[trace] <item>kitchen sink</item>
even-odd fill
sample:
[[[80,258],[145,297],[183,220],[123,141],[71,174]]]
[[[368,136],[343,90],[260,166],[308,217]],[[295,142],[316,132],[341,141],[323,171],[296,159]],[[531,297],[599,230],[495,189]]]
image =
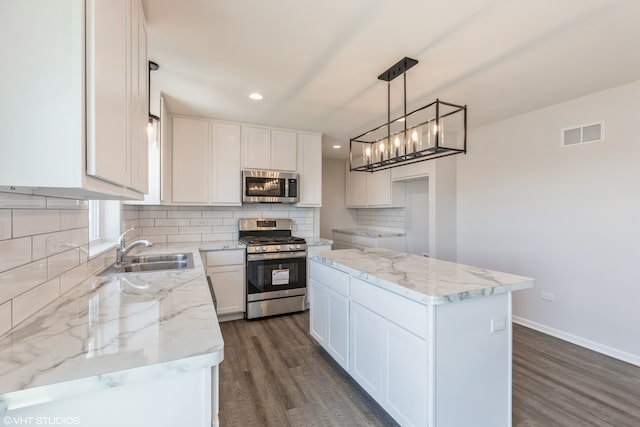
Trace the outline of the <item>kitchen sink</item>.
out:
[[[133,263],[123,265],[120,269],[121,272],[144,272],[148,271],[169,270],[181,269],[188,268],[189,266],[187,261],[161,261],[159,262],[155,262]]]
[[[136,273],[153,272],[167,270],[180,270],[193,268],[193,258],[191,253],[175,253],[171,254],[153,254],[147,255],[125,256],[123,264],[115,264],[109,267],[99,274]]]
[[[172,254],[145,255],[134,256],[129,258],[125,258],[128,262],[137,264],[144,263],[169,262],[174,261],[174,262],[185,261],[185,263],[188,259],[190,254],[180,253],[176,253]]]

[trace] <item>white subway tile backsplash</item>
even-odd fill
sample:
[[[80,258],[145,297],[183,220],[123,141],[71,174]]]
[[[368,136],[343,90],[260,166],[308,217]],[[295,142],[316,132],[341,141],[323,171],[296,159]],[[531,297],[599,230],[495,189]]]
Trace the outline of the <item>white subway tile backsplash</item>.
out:
[[[202,211],[200,210],[181,210],[179,211],[168,211],[168,218],[201,218],[202,216]]]
[[[167,236],[168,240],[168,243],[185,242],[201,242],[202,240],[202,235],[200,234],[181,234],[177,235],[169,235]]]
[[[206,211],[202,212],[202,217],[205,218],[233,218],[233,210],[229,208],[225,208],[224,210]],[[218,208],[216,209],[220,209],[222,208]]]
[[[27,210],[13,209],[13,238],[30,235],[46,233],[60,230],[60,210]]]
[[[60,294],[60,280],[58,276],[56,278],[37,286],[13,299],[12,304],[12,320],[13,326],[18,324],[57,298]]]
[[[44,197],[9,193],[4,192],[0,192],[0,208],[23,209],[46,209],[46,201]]]
[[[140,237],[150,241],[155,244],[159,244],[168,243],[168,235],[146,235],[142,234]]]
[[[0,240],[11,239],[12,235],[11,210],[7,209],[0,209]]]
[[[200,226],[211,225],[209,226],[218,225],[222,225],[223,223],[223,219],[221,218],[201,218],[197,219],[191,219],[189,225],[194,226]]]
[[[156,225],[156,221],[158,220],[150,219],[139,219],[137,222],[138,227],[152,227]]]
[[[235,226],[237,230],[239,227],[239,219],[237,218],[224,218],[223,221],[222,225],[225,226]]]
[[[27,291],[37,285],[47,280],[47,264],[46,260],[42,260],[30,264],[0,273],[0,303],[4,302],[17,296]]]
[[[258,210],[237,210],[239,211],[234,211],[233,214],[234,218],[260,218],[262,215],[262,211]]]
[[[179,228],[177,227],[144,227],[142,230],[142,234],[145,235],[154,235],[169,234],[173,235],[179,233]]]
[[[12,326],[11,311],[12,301],[7,301],[7,302],[0,304],[0,335],[1,335],[8,331]]]
[[[66,251],[47,258],[48,264],[48,279],[51,279],[79,265],[80,261],[80,249],[71,249],[73,250]]]
[[[180,206],[179,209],[181,211],[201,211],[199,212],[206,211],[210,211],[214,209],[214,207],[212,206]]]
[[[89,218],[86,210],[60,210],[60,226],[62,230],[65,230],[85,227],[86,229],[89,225],[88,221]]]
[[[179,227],[179,234],[196,234],[211,233],[212,231],[212,226],[190,226],[188,227]]]
[[[186,218],[174,218],[170,219],[155,219],[155,227],[172,226],[187,226],[191,225],[191,220]]]
[[[164,210],[146,210],[142,209],[144,210],[138,212],[139,216],[139,219],[143,219],[150,218],[154,219],[159,218],[167,218],[168,216],[168,211]]]
[[[60,209],[83,210],[88,210],[88,200],[78,200],[47,197],[46,200],[46,209]]]
[[[233,240],[237,240],[238,238],[238,234],[237,232],[235,233],[221,233],[203,234],[202,237],[202,241],[205,242],[210,241]]]
[[[25,237],[17,239],[0,241],[0,272],[31,262],[32,258],[31,250],[32,252],[31,237]]]
[[[88,228],[80,228],[78,229],[68,230],[60,232],[50,233],[38,235],[32,237],[32,259],[35,260],[60,253],[79,246],[86,246],[88,243]]]

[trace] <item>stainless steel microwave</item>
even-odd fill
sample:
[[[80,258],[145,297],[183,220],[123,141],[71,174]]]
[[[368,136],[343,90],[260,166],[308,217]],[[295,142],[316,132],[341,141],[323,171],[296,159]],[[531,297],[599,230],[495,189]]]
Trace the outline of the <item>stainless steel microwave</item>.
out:
[[[243,190],[242,202],[247,203],[294,203],[298,202],[298,186],[299,178],[298,174],[268,170],[243,170],[242,174]]]

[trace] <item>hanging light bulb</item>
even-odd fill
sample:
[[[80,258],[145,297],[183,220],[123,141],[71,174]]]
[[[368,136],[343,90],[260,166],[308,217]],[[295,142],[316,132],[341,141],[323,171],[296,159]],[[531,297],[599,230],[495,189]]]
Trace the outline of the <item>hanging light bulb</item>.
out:
[[[394,141],[395,149],[395,157],[398,157],[399,155],[400,140],[398,136],[396,136]]]

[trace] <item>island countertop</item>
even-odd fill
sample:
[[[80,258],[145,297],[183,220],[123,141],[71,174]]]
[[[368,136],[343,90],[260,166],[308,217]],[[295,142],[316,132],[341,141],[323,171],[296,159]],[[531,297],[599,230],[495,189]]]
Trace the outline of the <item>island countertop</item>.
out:
[[[379,248],[326,251],[309,255],[310,259],[340,270],[392,292],[426,305],[444,304],[462,301],[467,299],[487,296],[532,287],[534,282],[532,278],[446,261]]]
[[[222,362],[224,344],[197,246],[175,245],[145,249],[146,253],[193,252],[194,268],[190,269],[144,273],[130,273],[90,277],[11,331],[0,338],[0,411],[27,406],[35,401],[47,401],[67,396],[150,379],[173,373],[213,366]]]

